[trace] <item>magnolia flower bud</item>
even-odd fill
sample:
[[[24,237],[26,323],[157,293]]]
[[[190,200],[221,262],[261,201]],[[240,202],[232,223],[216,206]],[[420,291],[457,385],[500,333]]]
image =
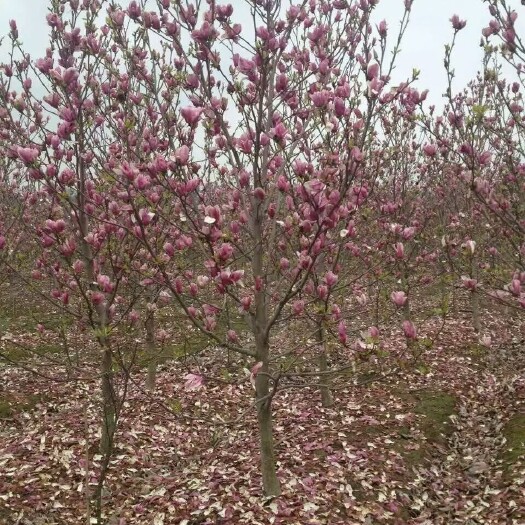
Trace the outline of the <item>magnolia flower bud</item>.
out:
[[[394,303],[395,305],[399,307],[404,306],[407,302],[408,298],[405,293],[404,291],[395,291],[391,293],[391,299]]]

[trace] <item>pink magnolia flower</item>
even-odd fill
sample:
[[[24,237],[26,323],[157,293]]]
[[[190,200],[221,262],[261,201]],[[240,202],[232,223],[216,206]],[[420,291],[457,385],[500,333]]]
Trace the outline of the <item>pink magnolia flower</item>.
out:
[[[230,329],[227,333],[227,338],[229,342],[236,343],[239,341],[239,337],[235,330]]]
[[[221,285],[226,286],[231,285],[233,282],[231,275],[232,277],[232,272],[229,270],[221,270],[218,276],[218,280],[219,280]]]
[[[128,315],[128,320],[129,318],[130,323],[134,325],[137,324],[140,319],[140,314],[139,312],[135,310],[131,310]]]
[[[83,261],[79,259],[78,259],[74,261],[73,266],[73,270],[76,274],[80,274],[84,271],[85,265]]]
[[[328,271],[326,274],[324,279],[327,286],[330,287],[334,286],[337,282],[338,280],[338,276],[334,273],[332,271]]]
[[[193,30],[191,34],[194,39],[199,42],[206,42],[216,37],[218,33],[214,27],[214,26],[209,23],[210,22],[204,21],[200,28]]]
[[[367,75],[367,80],[372,80],[377,78],[379,74],[380,70],[380,67],[378,63],[373,63],[373,64],[368,65],[366,77]]]
[[[353,160],[357,162],[361,162],[363,159],[363,154],[360,149],[356,146],[355,146],[351,149],[350,153]]]
[[[519,296],[521,293],[521,281],[518,279],[513,279],[509,287],[509,289],[513,295]]]
[[[209,277],[203,275],[199,275],[196,279],[197,285],[202,288],[203,287],[207,285],[209,281]]]
[[[137,188],[137,189],[142,190],[146,189],[150,184],[150,179],[147,175],[140,173],[135,180],[135,184]]]
[[[391,293],[391,299],[394,303],[396,306],[400,307],[405,305],[408,299],[404,291],[395,291]]]
[[[310,95],[311,100],[313,104],[316,108],[320,108],[325,106],[328,104],[329,100],[329,92],[326,90],[322,90],[314,93]]]
[[[260,144],[264,147],[270,144],[271,139],[270,138],[266,133],[261,133],[260,136]]]
[[[101,292],[100,292],[96,291],[98,292],[93,292],[91,295],[91,301],[94,303],[92,304],[98,305],[102,304],[105,298],[104,294]]]
[[[223,261],[229,259],[232,255],[234,251],[234,250],[233,246],[229,243],[223,243],[219,248],[217,251],[217,256]]]
[[[485,151],[481,153],[478,158],[480,164],[482,165],[486,165],[490,163],[492,159],[492,153],[489,151]]]
[[[416,339],[417,337],[417,331],[415,326],[411,321],[407,320],[404,320],[402,324],[404,334],[407,339]]]
[[[402,233],[401,233],[404,240],[409,240],[414,237],[414,236],[416,232],[416,228],[414,227],[407,227],[402,230]]]
[[[255,388],[255,380],[258,374],[262,368],[263,367],[263,363],[261,362],[257,362],[252,368],[250,372],[250,381],[253,387]]]
[[[405,258],[404,257],[404,247],[403,243],[399,242],[394,245],[395,254],[396,258],[401,259]]]
[[[344,116],[346,112],[346,107],[344,101],[341,97],[336,97],[334,100],[334,109],[336,116],[340,118]]]
[[[77,69],[73,67],[67,69],[63,71],[62,78],[63,82],[67,85],[71,84],[77,80],[79,76],[79,73]]]
[[[35,65],[38,70],[43,73],[46,74],[53,68],[53,60],[49,57],[45,57],[47,58],[40,58],[35,61]]]
[[[303,300],[296,300],[292,305],[292,311],[294,315],[300,315],[304,310],[305,304]]]
[[[340,342],[344,345],[346,345],[348,341],[348,339],[345,322],[341,320],[338,325],[338,334]]]
[[[432,157],[436,154],[438,149],[436,144],[426,144],[423,146],[423,150],[426,156]]]
[[[203,111],[203,108],[194,107],[192,106],[181,108],[181,114],[184,119],[190,126],[194,127],[198,123],[200,116]]]
[[[204,321],[204,326],[206,330],[210,332],[214,330],[216,326],[217,322],[215,316],[207,316]]]
[[[257,187],[253,190],[253,194],[256,199],[260,201],[263,201],[265,198],[265,192],[263,188],[261,187]]]
[[[145,226],[150,225],[155,215],[154,213],[144,208],[139,210],[138,214],[140,222]]]
[[[185,165],[187,164],[189,159],[190,153],[189,147],[187,145],[183,145],[175,151],[175,159],[177,163],[181,165]]]
[[[39,154],[39,150],[35,148],[29,147],[28,148],[18,147],[16,150],[17,155],[21,160],[27,164],[32,164],[37,159]]]
[[[189,306],[187,309],[188,315],[192,318],[196,318],[198,313],[197,309],[193,306]]]
[[[97,277],[97,283],[99,287],[102,291],[106,293],[110,293],[113,289],[114,288],[112,284],[109,276],[99,274]]]
[[[476,279],[470,278],[466,276],[462,276],[461,281],[462,279],[462,285],[467,289],[473,291],[477,289],[478,285],[478,283]]]
[[[457,31],[462,30],[466,25],[466,21],[464,20],[460,20],[459,15],[455,14],[450,18],[450,22],[452,23],[453,28]]]
[[[368,96],[370,97],[379,95],[384,85],[384,82],[378,78],[374,78],[368,82]]]
[[[216,6],[217,12],[217,17],[219,21],[224,21],[233,14],[233,8],[232,4],[229,4],[225,5],[218,5]]]
[[[287,87],[288,83],[288,77],[284,74],[279,74],[276,78],[276,82],[275,86],[277,91],[280,92],[284,91]]]
[[[158,303],[160,307],[162,307],[168,305],[171,301],[171,297],[170,293],[166,290],[162,290],[159,294],[158,299]]]
[[[198,374],[189,373],[184,376],[184,378],[186,381],[184,386],[186,390],[191,391],[198,390],[202,388],[204,384],[204,379],[202,375]]]
[[[382,20],[377,27],[379,35],[382,37],[386,37],[387,35],[387,25],[386,20]]]
[[[339,321],[341,317],[341,310],[339,306],[335,304],[331,306],[331,310],[332,318],[334,321]]]
[[[200,183],[201,182],[199,178],[194,178],[189,180],[189,181],[185,183],[184,189],[186,193],[190,193],[196,190]]]
[[[240,72],[244,74],[249,75],[255,72],[257,68],[256,64],[253,60],[242,58],[244,57],[238,57],[237,63],[237,67]]]
[[[328,296],[328,287],[325,285],[319,285],[317,288],[317,293],[318,297],[322,300],[325,300]]]
[[[245,297],[242,297],[240,303],[241,301],[242,310],[245,311],[249,311],[251,305],[252,299],[252,297],[250,296],[244,296]]]
[[[183,293],[184,289],[184,285],[182,279],[179,277],[177,277],[174,282],[175,287],[175,291],[178,295],[179,294]]]
[[[190,294],[192,297],[196,297],[198,294],[198,288],[197,284],[192,282],[189,287]]]
[[[284,124],[280,121],[273,129],[272,127],[271,133],[274,139],[278,142],[284,142],[288,131]]]
[[[18,33],[17,24],[15,20],[9,20],[9,24],[11,32],[12,37],[16,40],[18,37]]]
[[[116,10],[110,13],[110,17],[113,23],[118,27],[122,27],[124,23],[125,19],[125,15],[124,11],[120,10]]]
[[[375,326],[370,326],[368,330],[368,336],[373,339],[375,339],[379,337],[379,329]]]
[[[169,257],[173,257],[175,253],[175,249],[172,243],[168,242],[166,242],[163,247],[165,254]]]
[[[236,270],[232,272],[231,273],[231,281],[235,283],[238,283],[244,276],[244,270]]]
[[[467,240],[463,245],[464,248],[468,250],[471,254],[474,254],[476,246],[476,242],[473,240]]]
[[[46,227],[53,233],[58,234],[63,232],[65,228],[65,221],[61,219],[60,219],[56,221],[49,219],[47,220],[46,221]]]
[[[53,238],[47,235],[43,235],[41,239],[42,245],[46,248],[48,248],[53,245],[55,241],[54,240]]]

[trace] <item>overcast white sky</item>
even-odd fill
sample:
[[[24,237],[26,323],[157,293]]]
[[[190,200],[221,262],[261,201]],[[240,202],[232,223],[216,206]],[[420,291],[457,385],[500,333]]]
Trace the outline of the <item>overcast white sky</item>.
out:
[[[479,46],[482,27],[486,26],[490,18],[486,4],[481,0],[414,0],[411,21],[402,48],[402,53],[394,75],[395,84],[411,75],[411,71],[415,67],[421,70],[421,79],[418,85],[421,89],[430,88],[429,99],[435,103],[439,103],[445,88],[445,78],[443,65],[444,45],[450,40],[452,33],[450,18],[454,13],[467,20],[467,26],[460,34],[454,58],[456,73],[456,87],[460,87],[475,76],[480,64],[481,50]],[[8,32],[8,23],[10,19],[17,19],[21,38],[33,57],[43,56],[46,45],[47,28],[45,22],[48,0],[0,0],[0,36]],[[397,28],[403,7],[403,0],[381,0],[376,13],[378,20],[385,18],[392,33]],[[514,6],[521,17],[525,19],[525,9],[518,0],[508,0],[509,4]],[[224,0],[220,3],[231,3],[235,6],[240,0]],[[0,49],[0,61],[6,55]],[[122,4],[127,5],[127,0],[123,0]]]

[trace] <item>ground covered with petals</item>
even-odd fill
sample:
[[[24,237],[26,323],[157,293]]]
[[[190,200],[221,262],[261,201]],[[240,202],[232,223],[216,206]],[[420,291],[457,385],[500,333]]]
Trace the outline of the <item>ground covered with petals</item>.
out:
[[[508,335],[490,349],[480,344],[465,319],[448,323],[432,350],[424,355],[420,365],[388,375],[388,362],[375,374],[349,373],[334,382],[334,407],[321,408],[317,391],[308,387],[282,390],[275,399],[275,437],[283,495],[270,501],[261,497],[257,430],[253,404],[253,390],[246,371],[239,367],[217,371],[213,354],[200,365],[210,376],[203,390],[186,392],[183,379],[189,364],[175,360],[162,366],[154,394],[144,392],[142,372],[132,377],[104,493],[104,513],[108,523],[120,524],[361,524],[519,524],[525,522],[525,353],[518,338]],[[76,524],[85,521],[85,486],[96,482],[101,457],[97,454],[97,385],[95,381],[71,381],[53,382],[18,368],[2,367],[0,438],[0,522],[27,524]],[[392,353],[401,342],[392,337]],[[48,375],[58,372],[47,368]]]

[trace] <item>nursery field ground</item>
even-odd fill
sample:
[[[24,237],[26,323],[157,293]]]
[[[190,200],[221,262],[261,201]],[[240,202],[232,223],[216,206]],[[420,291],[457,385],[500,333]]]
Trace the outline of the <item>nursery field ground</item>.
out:
[[[380,373],[364,364],[334,381],[334,407],[321,408],[318,391],[307,386],[282,390],[275,398],[275,439],[283,496],[269,501],[261,497],[256,419],[253,408],[253,389],[243,366],[226,365],[220,348],[205,353],[199,367],[208,379],[202,391],[185,391],[184,378],[192,359],[169,359],[160,366],[156,391],[150,395],[143,388],[145,372],[139,369],[131,378],[104,494],[104,513],[107,524],[179,524],[183,525],[242,524],[295,524],[299,525],[398,524],[525,524],[525,354],[518,322],[503,312],[484,316],[484,329],[493,334],[491,347],[482,345],[463,314],[448,320],[431,349],[424,353],[416,366],[397,367],[404,340],[392,334]],[[84,523],[86,483],[95,484],[101,458],[97,453],[98,419],[97,380],[91,379],[88,366],[83,377],[68,377],[63,368],[47,360],[36,375],[22,368],[0,364],[0,523],[34,525]],[[440,320],[428,318],[420,333],[433,332]],[[28,334],[24,344],[37,343],[36,335]]]

